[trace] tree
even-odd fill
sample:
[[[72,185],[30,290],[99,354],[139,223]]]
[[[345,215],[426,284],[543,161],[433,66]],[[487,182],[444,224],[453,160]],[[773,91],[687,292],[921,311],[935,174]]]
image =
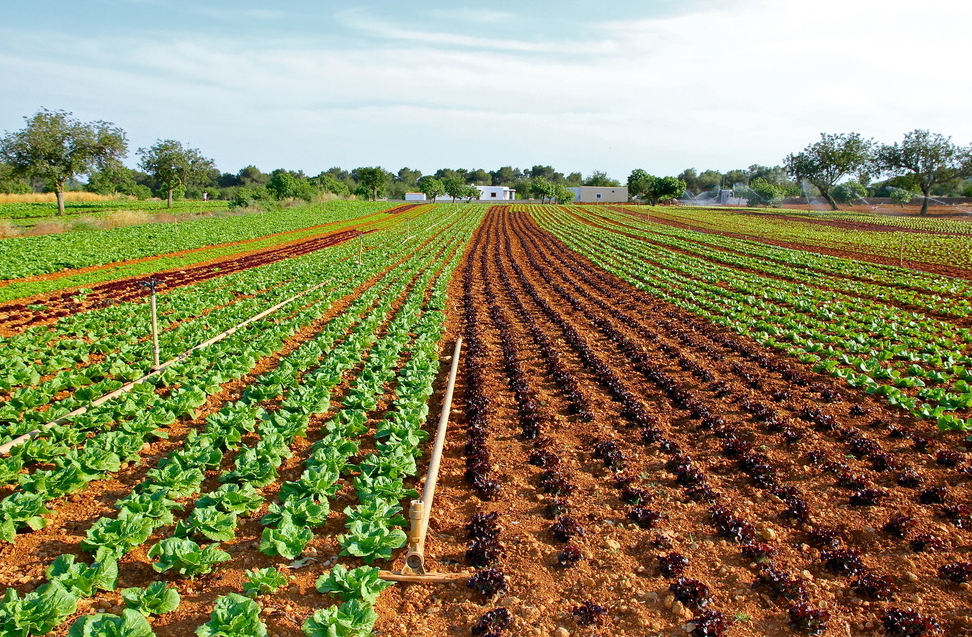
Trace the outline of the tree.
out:
[[[418,180],[418,187],[420,191],[424,193],[426,197],[431,199],[434,204],[437,198],[437,197],[445,194],[445,189],[442,181],[432,176],[428,175]]]
[[[639,196],[654,206],[661,199],[674,199],[685,195],[686,185],[682,179],[675,177],[659,177],[653,176],[641,169],[635,169],[629,176],[627,184],[629,196]]]
[[[491,181],[490,174],[483,169],[476,169],[468,172],[465,177],[467,184],[474,185],[486,185]]]
[[[549,180],[542,176],[536,176],[531,179],[529,189],[534,198],[539,197],[543,204],[548,197],[553,198],[553,185]]]
[[[203,156],[199,150],[182,146],[181,142],[174,140],[160,140],[148,149],[140,148],[137,153],[142,156],[140,167],[155,178],[167,192],[167,207],[172,208],[173,192],[178,187],[204,181],[215,164],[212,160]]]
[[[571,202],[575,197],[575,193],[566,186],[562,184],[554,184],[552,190],[552,198],[556,199],[559,204],[566,204]]]
[[[463,178],[459,176],[454,176],[441,181],[445,194],[453,198],[452,199],[453,204],[457,199],[465,198],[467,191],[465,182]]]
[[[407,187],[413,187],[422,176],[422,171],[415,169],[411,169],[407,167],[402,167],[394,177],[395,181],[402,184]]]
[[[856,133],[830,135],[821,133],[821,140],[806,147],[802,153],[788,155],[784,160],[784,166],[788,174],[798,181],[805,179],[816,187],[835,211],[839,209],[831,191],[835,184],[846,175],[853,173],[866,173],[871,161],[871,141],[863,139]]]
[[[876,163],[879,169],[895,174],[913,173],[924,198],[920,214],[927,214],[930,193],[933,186],[972,175],[972,147],[961,147],[951,142],[951,138],[919,128],[906,134],[901,144],[881,145],[876,152]]]
[[[255,166],[250,165],[243,168],[237,173],[238,185],[249,187],[256,186],[265,186],[269,183],[270,177]]]
[[[916,193],[912,190],[903,188],[891,187],[889,195],[893,202],[899,205],[905,205],[911,202]]]
[[[510,166],[504,166],[490,173],[491,179],[491,184],[495,186],[508,186],[514,182],[522,178],[523,174],[519,169],[515,169]]]
[[[329,193],[340,196],[345,197],[350,194],[350,190],[348,186],[345,182],[338,179],[330,172],[323,172],[313,179],[317,188],[323,192]]]
[[[275,172],[266,186],[266,190],[277,200],[292,199],[299,199],[310,202],[316,194],[313,187],[310,183],[307,178],[295,174],[289,171],[275,171]]]
[[[832,195],[839,203],[848,204],[861,199],[867,195],[867,188],[858,182],[853,180],[839,184],[833,188]]]
[[[756,177],[750,181],[748,188],[750,192],[754,197],[750,197],[750,204],[755,203],[773,207],[779,206],[786,194],[784,187],[778,184],[769,182],[764,177]],[[755,197],[756,201],[751,201]]]
[[[654,192],[657,178],[649,174],[642,169],[635,169],[630,174],[627,181],[627,185],[629,197],[641,197],[646,199],[650,199],[649,194]],[[654,204],[654,200],[649,202]]]
[[[604,187],[618,187],[621,185],[619,181],[611,178],[604,172],[595,170],[593,174],[585,180],[584,179],[583,185],[587,186]]]
[[[17,175],[14,167],[6,163],[0,162],[0,193],[15,193],[22,194],[31,192],[30,184],[23,178]]]
[[[117,193],[132,194],[136,186],[134,175],[135,171],[119,163],[100,170],[91,172],[88,176],[88,182],[85,187],[86,191],[92,192],[104,195],[112,195]]]
[[[474,199],[478,199],[481,195],[481,191],[475,185],[469,184],[465,184],[463,188],[461,196],[467,200],[467,203],[472,201]]]
[[[360,185],[370,192],[372,200],[377,200],[379,193],[384,187],[390,175],[390,174],[380,167],[364,167],[354,170],[354,174]]]
[[[64,214],[64,193],[67,183],[78,176],[88,174],[97,168],[104,169],[116,164],[127,155],[127,139],[124,131],[110,122],[100,121],[85,123],[74,118],[70,112],[60,110],[52,111],[43,108],[31,117],[25,117],[26,125],[24,129],[13,133],[7,133],[0,142],[0,157],[14,168],[15,173],[45,180],[54,192],[57,200],[58,214]]]

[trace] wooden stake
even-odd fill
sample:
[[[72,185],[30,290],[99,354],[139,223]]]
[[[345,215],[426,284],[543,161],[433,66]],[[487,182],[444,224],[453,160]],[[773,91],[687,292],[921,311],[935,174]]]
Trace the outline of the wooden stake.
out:
[[[160,281],[153,277],[146,281],[140,283],[141,286],[150,290],[151,325],[151,329],[153,344],[153,363],[152,370],[158,370],[160,366],[160,352],[158,334],[157,307],[156,294],[157,286]]]

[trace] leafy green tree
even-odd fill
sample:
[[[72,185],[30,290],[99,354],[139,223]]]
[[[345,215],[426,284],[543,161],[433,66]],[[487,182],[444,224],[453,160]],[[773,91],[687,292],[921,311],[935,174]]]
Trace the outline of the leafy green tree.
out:
[[[411,169],[407,167],[402,167],[394,177],[394,181],[403,185],[408,188],[415,187],[418,181],[422,176],[422,171],[415,169]]]
[[[472,185],[486,185],[490,183],[491,179],[490,174],[483,169],[470,170],[466,175],[466,183]]]
[[[323,172],[313,179],[316,187],[321,191],[344,197],[350,195],[350,190],[347,184],[339,179],[329,172]]]
[[[377,200],[380,192],[383,190],[390,176],[390,174],[381,167],[364,167],[355,169],[352,175],[359,183],[359,184],[368,191],[372,200]]]
[[[861,199],[867,195],[867,188],[856,181],[852,180],[836,185],[832,191],[832,195],[839,203],[848,204]]]
[[[546,178],[542,176],[535,176],[531,179],[529,188],[531,195],[535,198],[539,197],[541,199],[541,203],[544,203],[547,198],[553,198],[554,187],[552,183]]]
[[[72,114],[67,111],[42,109],[30,117],[25,117],[26,125],[22,130],[6,134],[0,141],[0,158],[13,167],[15,173],[44,180],[54,192],[57,200],[58,214],[64,214],[64,191],[69,181],[80,175],[88,174],[97,168],[105,169],[118,163],[127,155],[128,148],[126,135],[122,129],[109,122],[101,121],[85,123],[73,118]]]
[[[913,174],[924,197],[921,214],[927,214],[931,190],[935,185],[945,183],[965,177],[972,176],[972,147],[961,147],[951,142],[951,138],[921,129],[917,129],[906,134],[902,142],[880,146],[876,153],[876,163],[879,169],[895,174]]]
[[[462,196],[464,198],[468,201],[466,202],[470,202],[474,199],[478,200],[481,195],[481,191],[474,185],[470,184],[465,184]]]
[[[31,187],[27,180],[17,175],[13,166],[4,162],[0,162],[0,192],[5,193],[12,193],[23,194],[31,192]]]
[[[265,186],[269,183],[270,175],[268,175],[255,166],[250,165],[243,168],[237,173],[238,185],[248,187],[261,186]]]
[[[618,187],[621,185],[619,181],[611,178],[604,172],[595,170],[593,174],[583,181],[583,186],[608,187]]]
[[[905,205],[911,202],[917,193],[912,190],[903,188],[891,187],[889,195],[893,202],[899,205]]]
[[[463,178],[458,176],[454,176],[441,181],[446,195],[452,197],[453,204],[458,199],[463,199],[466,195],[466,185]]]
[[[212,160],[203,156],[199,150],[183,146],[181,142],[174,140],[160,140],[148,149],[140,148],[137,153],[142,156],[139,166],[158,181],[167,193],[167,207],[172,208],[173,190],[190,184],[204,182],[214,165]]]
[[[551,166],[534,165],[529,172],[529,176],[532,178],[543,178],[550,182],[558,182],[564,180],[564,175],[558,172]]]
[[[700,192],[699,177],[697,170],[694,168],[689,168],[682,171],[677,177],[681,179],[686,183],[687,190],[696,195]]]
[[[135,171],[119,163],[91,173],[88,177],[88,182],[85,186],[85,191],[106,195],[112,195],[117,193],[132,194],[137,185],[134,176]]]
[[[566,204],[572,202],[575,197],[575,193],[566,186],[562,184],[554,184],[552,190],[552,198],[556,199],[559,204]]]
[[[837,202],[830,192],[840,179],[852,173],[866,173],[871,163],[871,142],[862,138],[856,133],[829,135],[821,132],[821,140],[808,146],[800,153],[788,155],[784,160],[784,166],[788,174],[799,181],[804,179],[815,186],[832,207],[833,210],[839,210]]]
[[[684,195],[686,188],[685,182],[677,177],[656,177],[641,169],[635,169],[629,176],[627,184],[629,197],[639,196],[652,205],[663,199],[675,199]]]
[[[281,171],[273,175],[266,187],[267,191],[271,193],[277,200],[292,199],[300,199],[308,202],[312,200],[316,194],[315,189],[305,177],[296,175],[288,171]]]
[[[515,169],[510,166],[505,166],[490,172],[491,181],[491,185],[498,186],[509,186],[515,182],[522,179],[523,173],[519,169]]]
[[[750,181],[748,188],[749,193],[754,196],[749,197],[751,204],[759,204],[774,207],[779,206],[786,194],[783,186],[770,182],[762,177],[756,177]]]
[[[635,169],[630,174],[627,181],[627,185],[629,197],[641,197],[653,204],[655,203],[651,196],[655,190],[657,178],[649,174],[642,169]]]
[[[425,194],[427,198],[431,199],[434,204],[437,198],[437,197],[445,194],[445,188],[442,181],[430,175],[427,175],[418,180],[418,189]]]

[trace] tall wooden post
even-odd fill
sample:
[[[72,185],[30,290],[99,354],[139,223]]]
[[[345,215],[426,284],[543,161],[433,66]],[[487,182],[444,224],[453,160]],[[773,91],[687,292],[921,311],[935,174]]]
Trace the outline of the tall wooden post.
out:
[[[157,286],[160,281],[153,277],[146,281],[141,283],[142,286],[150,290],[151,328],[153,343],[153,370],[160,368],[160,352],[158,335],[157,306],[156,294]]]

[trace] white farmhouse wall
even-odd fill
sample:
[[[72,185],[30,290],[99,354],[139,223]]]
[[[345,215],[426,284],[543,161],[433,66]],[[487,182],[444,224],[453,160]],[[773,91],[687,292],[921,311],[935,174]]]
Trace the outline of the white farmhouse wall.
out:
[[[476,188],[480,190],[480,201],[492,201],[505,200],[507,201],[515,199],[515,189],[502,186],[476,186]]]

